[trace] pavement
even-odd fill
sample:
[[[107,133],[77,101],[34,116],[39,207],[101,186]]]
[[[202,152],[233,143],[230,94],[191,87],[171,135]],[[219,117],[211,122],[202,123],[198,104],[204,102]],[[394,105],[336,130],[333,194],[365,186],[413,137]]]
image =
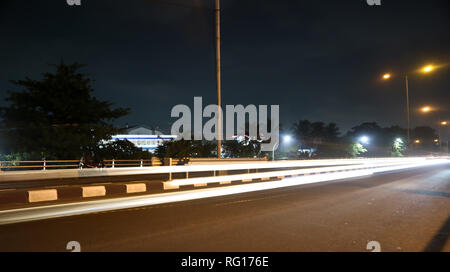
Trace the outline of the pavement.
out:
[[[66,251],[68,241],[78,241],[82,251],[296,251],[367,251],[367,244],[371,241],[378,242],[382,251],[450,251],[450,166],[446,164],[373,174],[369,176],[230,195],[100,212],[4,225],[0,225],[0,251]]]

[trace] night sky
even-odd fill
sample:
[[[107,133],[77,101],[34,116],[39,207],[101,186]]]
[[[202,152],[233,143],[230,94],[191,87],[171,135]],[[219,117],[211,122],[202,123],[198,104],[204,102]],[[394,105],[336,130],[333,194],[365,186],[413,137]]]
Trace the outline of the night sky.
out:
[[[413,125],[429,125],[437,119],[436,115],[421,116],[415,109],[426,104],[440,107],[442,119],[450,118],[450,0],[382,0],[382,6],[368,6],[365,0],[311,0],[307,1],[293,0],[222,0],[222,104],[280,104],[281,124],[289,128],[294,121],[302,119],[337,123],[344,132],[351,127],[366,121],[375,121],[384,126],[397,124],[406,127],[403,72],[409,73]],[[193,96],[203,96],[204,105],[216,103],[215,76],[214,0],[82,0],[81,7],[69,7],[64,0],[0,0],[0,99],[2,104],[7,91],[16,88],[8,81],[28,77],[39,79],[42,73],[51,69],[46,65],[62,60],[69,63],[74,61],[89,65],[83,70],[97,80],[94,87],[96,97],[114,102],[116,106],[131,107],[132,114],[117,121],[118,126],[140,124],[167,129],[175,119],[170,118],[171,108],[177,104],[193,105]],[[431,74],[423,75],[414,71],[429,63],[443,66]],[[391,72],[393,77],[388,83],[379,79],[384,72]]]

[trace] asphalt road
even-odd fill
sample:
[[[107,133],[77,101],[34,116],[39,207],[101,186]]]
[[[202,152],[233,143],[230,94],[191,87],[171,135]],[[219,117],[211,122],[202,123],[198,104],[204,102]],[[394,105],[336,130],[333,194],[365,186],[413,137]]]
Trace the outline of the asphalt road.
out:
[[[349,179],[241,194],[136,208],[0,226],[0,251],[66,251],[66,244],[70,241],[79,241],[82,251],[366,251],[368,241],[378,241],[382,251],[450,251],[450,169],[448,165],[432,166],[372,175],[368,177]]]

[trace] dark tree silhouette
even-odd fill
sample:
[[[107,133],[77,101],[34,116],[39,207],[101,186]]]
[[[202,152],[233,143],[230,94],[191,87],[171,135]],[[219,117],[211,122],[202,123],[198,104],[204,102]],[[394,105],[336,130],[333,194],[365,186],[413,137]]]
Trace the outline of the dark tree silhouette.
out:
[[[330,123],[326,125],[324,122],[311,122],[308,120],[301,120],[294,124],[292,129],[295,136],[299,143],[301,148],[312,148],[316,149],[316,154],[320,154],[322,156],[329,156],[335,153],[336,146],[339,141],[339,136],[340,134],[339,129],[335,123]]]
[[[35,80],[27,78],[10,82],[23,89],[19,91],[10,91],[6,100],[10,105],[0,108],[3,126],[8,142],[9,152],[22,152],[27,153],[36,158],[45,157],[49,159],[71,159],[78,158],[84,154],[94,152],[99,143],[110,138],[111,135],[119,131],[110,123],[115,119],[123,116],[129,113],[129,109],[119,108],[111,109],[112,104],[108,102],[99,100],[92,96],[92,84],[93,80],[86,75],[78,71],[83,65],[75,63],[67,66],[62,60],[59,64],[53,65],[57,70],[53,73],[49,72],[45,73],[42,80]]]

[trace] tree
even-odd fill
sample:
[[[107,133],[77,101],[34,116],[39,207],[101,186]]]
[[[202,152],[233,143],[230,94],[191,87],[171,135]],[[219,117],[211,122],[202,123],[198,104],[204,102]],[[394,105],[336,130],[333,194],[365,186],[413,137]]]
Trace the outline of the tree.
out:
[[[405,154],[402,153],[406,150],[406,148],[402,140],[395,140],[392,146],[392,150],[391,155],[395,157],[401,157]]]
[[[391,152],[391,148],[393,141],[390,140],[386,131],[375,122],[366,122],[354,127],[347,133],[347,137],[348,137],[358,142],[362,137],[366,137],[369,139],[369,143],[364,143],[364,146],[367,150],[367,156],[380,157],[389,156]]]
[[[438,136],[433,128],[426,126],[418,126],[412,130],[412,141],[414,141],[410,144],[413,145],[412,148],[416,154],[420,154],[421,153],[426,154],[426,153],[434,151],[434,152],[438,151],[439,144],[435,142],[435,139],[438,139]],[[418,139],[419,143],[414,142]]]
[[[293,128],[293,132],[296,136],[296,138],[300,141],[300,145],[303,147],[311,147],[312,145],[312,125],[310,121],[308,120],[301,120],[296,123],[294,123]]]
[[[137,159],[151,159],[153,154],[149,152],[137,147],[131,142],[127,140],[116,140],[114,141],[107,142],[99,145],[98,149],[94,152],[99,158],[114,159],[130,160]]]
[[[353,143],[355,144],[351,144],[349,147],[348,153],[350,157],[358,157],[360,154],[365,153],[367,152],[367,148],[366,150],[360,143]]]
[[[192,147],[191,157],[203,158],[212,157],[216,157],[216,156],[213,152],[218,153],[216,152],[217,148],[217,144],[216,142],[208,141],[193,141],[192,146]]]
[[[345,136],[354,141],[358,141],[363,136],[369,137],[369,142],[363,145],[367,150],[366,156],[375,156],[379,157],[384,156],[404,156],[408,149],[407,136],[407,130],[398,126],[384,127],[380,127],[376,122],[367,122],[354,127]],[[409,152],[413,152],[415,154],[425,154],[437,151],[439,145],[435,142],[438,137],[434,129],[427,126],[420,126],[413,129],[411,135],[411,141],[409,144]]]
[[[321,157],[326,157],[335,156],[338,148],[339,148],[339,136],[340,134],[339,129],[335,123],[330,123],[326,125],[324,122],[311,122],[307,120],[301,120],[294,124],[293,128],[293,132],[296,136],[300,143],[300,147],[305,148],[312,148],[315,150],[313,155],[317,155]]]
[[[251,140],[247,138],[246,139],[242,141],[233,140],[223,141],[225,154],[226,157],[237,158],[252,158],[257,156],[260,155],[260,143],[256,140]]]
[[[55,73],[48,72],[44,74],[42,80],[34,80],[27,78],[10,82],[23,89],[19,91],[9,91],[6,101],[9,102],[9,106],[0,108],[3,131],[7,139],[10,153],[29,153],[33,157],[39,160],[43,157],[55,159],[73,159],[94,152],[101,141],[110,139],[110,135],[121,132],[112,125],[112,121],[129,113],[129,109],[119,108],[111,109],[112,103],[99,100],[92,96],[92,84],[93,80],[77,70],[84,66],[76,63],[68,65],[61,61],[58,65],[53,65],[56,69]]]
[[[182,140],[172,141],[165,142],[156,149],[155,154],[159,159],[166,158],[176,158],[181,159],[199,157],[213,157],[213,151],[216,150],[216,144],[212,142],[197,141],[191,140],[186,140]]]

